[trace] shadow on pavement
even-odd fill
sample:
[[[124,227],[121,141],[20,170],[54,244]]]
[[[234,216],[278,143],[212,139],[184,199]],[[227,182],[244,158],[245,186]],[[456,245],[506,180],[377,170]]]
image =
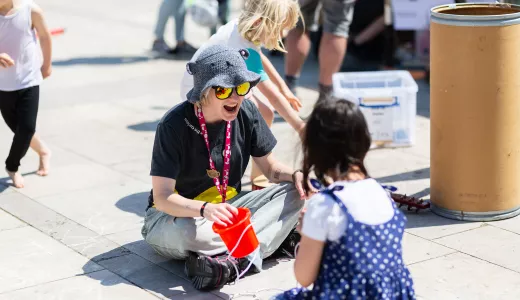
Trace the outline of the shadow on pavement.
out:
[[[116,202],[116,207],[123,211],[133,213],[138,216],[144,218],[146,209],[148,205],[148,198],[150,194],[150,190],[145,192],[142,192],[129,195],[122,198]]]
[[[388,183],[413,180],[426,179],[430,178],[430,168],[423,168],[425,169],[421,169],[393,175],[378,178],[374,178],[379,182],[384,183]]]
[[[86,65],[113,65],[128,64],[142,62],[154,59],[153,57],[143,56],[118,56],[110,57],[85,57],[73,58],[65,60],[57,60],[52,62],[53,66],[63,66]]]
[[[405,210],[403,210],[407,218],[407,222],[406,227],[407,229],[418,228],[422,228],[442,226],[459,225],[463,224],[474,223],[469,221],[461,221],[452,219],[448,219],[437,215],[430,211],[422,211],[418,213],[413,212],[409,212]]]
[[[168,260],[156,254],[152,248],[144,241],[140,240],[135,242],[129,243],[107,252],[98,255],[92,258],[88,263],[82,267],[87,276],[98,281],[102,286],[112,286],[120,284],[129,284],[134,285],[168,299],[195,299],[199,300],[210,299],[218,299],[219,296],[225,299],[231,299],[232,296],[218,290],[212,291],[212,293],[202,293],[194,289],[191,283],[186,277],[184,273],[184,261],[178,260]],[[97,265],[125,279],[127,281],[115,280],[106,280],[97,272],[89,273],[98,269]],[[264,262],[264,272],[279,264],[282,259],[269,259]],[[244,278],[254,276],[254,274],[245,276]]]
[[[1,180],[0,178],[0,194],[9,188],[9,187],[6,183],[4,184]]]
[[[129,125],[127,128],[131,130],[138,131],[150,131],[155,132],[157,128],[157,126],[160,120],[155,120],[157,121],[145,122],[144,122],[132,125]]]
[[[0,192],[4,191],[6,189],[9,187],[13,186],[9,181],[11,180],[10,177],[7,176],[7,177],[0,178]],[[37,172],[35,171],[31,172],[23,173],[22,174],[23,177],[31,175],[36,175]],[[4,187],[5,185],[5,189]]]
[[[192,57],[184,54],[175,55],[163,54],[150,52],[146,55],[128,56],[101,56],[83,57],[79,57],[62,60],[57,60],[53,61],[52,65],[57,67],[62,66],[87,65],[114,65],[129,64],[143,62],[160,59],[169,60],[176,60],[183,61],[188,60]]]
[[[183,264],[178,261],[166,261],[158,265],[153,263],[134,254],[130,249],[135,248],[137,243],[141,243],[148,247],[150,247],[143,241],[126,244],[120,247],[94,257],[82,268],[86,272],[90,272],[96,264],[117,275],[125,279],[127,281],[115,280],[106,280],[100,276],[97,272],[85,274],[86,276],[99,281],[102,286],[113,286],[121,284],[125,284],[134,285],[168,299],[191,299],[196,298],[201,295],[195,292],[190,282],[176,273],[183,272]],[[208,298],[201,299],[208,299],[217,298],[212,294],[208,294]]]

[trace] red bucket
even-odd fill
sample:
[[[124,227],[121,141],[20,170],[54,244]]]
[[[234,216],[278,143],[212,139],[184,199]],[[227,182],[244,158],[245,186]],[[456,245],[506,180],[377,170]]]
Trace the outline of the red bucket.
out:
[[[214,223],[212,227],[215,233],[219,234],[225,244],[233,257],[238,258],[242,258],[252,253],[258,247],[259,243],[255,232],[253,228],[250,224],[251,213],[248,208],[238,208],[238,214],[235,218],[233,224],[226,227]],[[235,248],[241,236],[243,237],[233,253],[230,252]],[[246,231],[243,235],[244,229]]]

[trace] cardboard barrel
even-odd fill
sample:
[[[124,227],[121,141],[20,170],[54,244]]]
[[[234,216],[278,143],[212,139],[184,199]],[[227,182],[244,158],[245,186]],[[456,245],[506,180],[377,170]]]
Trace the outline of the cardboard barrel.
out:
[[[520,6],[508,4],[468,4],[439,5],[431,10],[431,85],[430,91],[431,125],[431,198],[433,212],[448,218],[475,221],[488,221],[504,219],[518,215],[520,211]]]
[[[264,175],[260,175],[262,176],[259,176],[254,179],[253,178],[252,186],[252,191],[261,190],[270,186],[274,184],[270,182],[269,181]]]

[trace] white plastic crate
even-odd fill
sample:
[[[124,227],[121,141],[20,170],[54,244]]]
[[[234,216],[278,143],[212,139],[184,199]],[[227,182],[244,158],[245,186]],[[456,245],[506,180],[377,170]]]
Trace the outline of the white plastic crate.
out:
[[[375,71],[373,72],[359,72],[337,73],[333,76],[334,95],[341,98],[345,98],[358,104],[363,112],[368,124],[374,147],[403,147],[415,145],[415,126],[418,85],[408,71]]]

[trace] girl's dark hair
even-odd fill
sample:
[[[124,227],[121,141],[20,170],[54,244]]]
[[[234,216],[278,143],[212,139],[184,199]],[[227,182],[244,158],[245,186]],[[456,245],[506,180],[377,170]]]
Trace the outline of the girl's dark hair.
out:
[[[327,96],[319,99],[307,122],[303,142],[303,151],[304,157],[303,164],[304,182],[308,182],[310,172],[314,171],[318,179],[325,184],[324,175],[330,171],[334,172],[339,176],[343,175],[350,170],[351,167],[356,166],[368,177],[368,174],[363,162],[365,157],[371,146],[371,138],[366,121],[361,111],[356,104],[344,99],[338,99],[331,96]],[[308,192],[310,187],[305,185]]]

